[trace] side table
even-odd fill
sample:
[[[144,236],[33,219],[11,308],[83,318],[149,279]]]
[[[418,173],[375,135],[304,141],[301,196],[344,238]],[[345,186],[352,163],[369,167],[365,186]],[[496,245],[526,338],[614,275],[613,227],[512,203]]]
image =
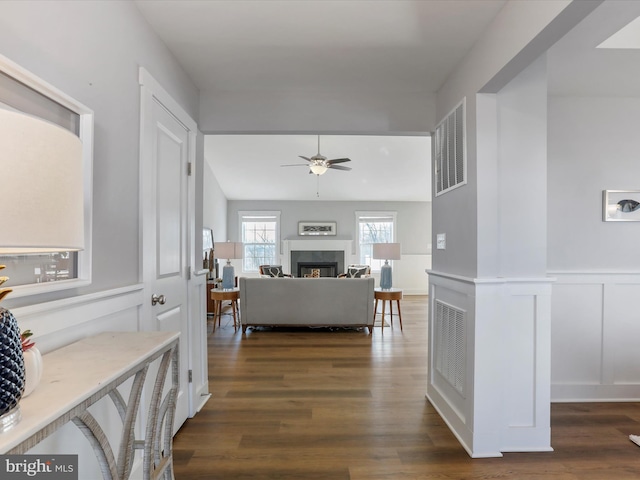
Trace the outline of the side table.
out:
[[[233,312],[234,330],[240,325],[240,321],[237,321],[236,315],[238,310],[237,308],[237,304],[240,294],[239,288],[235,288],[231,289],[210,289],[210,297],[214,304],[213,315],[213,326],[215,331],[216,319],[216,315],[218,320],[218,326],[220,326],[222,313],[222,305],[223,301],[231,301]]]
[[[393,301],[395,300],[397,305],[398,315],[401,331],[402,329],[402,322],[400,305],[400,301],[403,296],[402,290],[394,288],[389,289],[375,288],[374,293],[375,304],[374,305],[374,324],[377,311],[378,301],[382,299],[382,319],[381,326],[382,332],[384,328],[385,306],[385,302],[389,301],[390,317],[390,325],[393,326]]]

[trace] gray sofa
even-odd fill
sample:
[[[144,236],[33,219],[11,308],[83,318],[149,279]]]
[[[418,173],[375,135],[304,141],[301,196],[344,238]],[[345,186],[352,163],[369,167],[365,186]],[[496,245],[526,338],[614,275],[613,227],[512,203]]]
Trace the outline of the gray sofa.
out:
[[[241,321],[244,333],[249,326],[285,326],[368,327],[371,334],[373,329],[374,278],[341,279],[337,278],[253,278],[239,277]]]

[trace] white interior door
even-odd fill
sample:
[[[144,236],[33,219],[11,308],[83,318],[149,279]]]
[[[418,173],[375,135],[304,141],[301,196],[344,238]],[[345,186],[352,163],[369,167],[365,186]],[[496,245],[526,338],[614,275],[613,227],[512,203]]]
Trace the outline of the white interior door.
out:
[[[146,304],[143,308],[142,330],[180,331],[180,383],[174,427],[174,432],[183,424],[189,414],[189,322],[188,301],[189,259],[188,229],[190,224],[188,204],[188,166],[193,150],[189,129],[170,108],[172,104],[157,94],[158,87],[148,82],[142,84],[141,131],[141,192],[143,277]]]

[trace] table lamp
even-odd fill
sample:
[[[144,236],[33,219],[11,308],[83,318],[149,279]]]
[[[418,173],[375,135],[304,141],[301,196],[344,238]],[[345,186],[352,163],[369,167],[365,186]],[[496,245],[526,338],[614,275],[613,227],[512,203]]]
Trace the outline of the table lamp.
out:
[[[5,206],[0,214],[0,255],[22,255],[30,253],[47,253],[63,251],[81,250],[84,246],[84,205],[82,147],[80,139],[70,131],[36,117],[19,112],[0,109],[0,168]],[[22,396],[25,382],[25,374],[20,332],[15,317],[6,308],[0,308],[0,366],[3,372],[3,380],[0,384],[0,432],[8,430],[20,421],[21,416],[18,404]],[[1,288],[0,300],[11,292],[11,288]],[[0,286],[7,281],[9,277],[0,277]]]
[[[380,287],[383,289],[392,289],[392,268],[387,261],[392,260],[397,260],[401,259],[401,252],[400,243],[375,243],[373,246],[373,259],[384,259],[385,263],[381,267]]]
[[[243,246],[242,242],[227,242],[223,243],[219,243],[215,245],[215,254],[217,258],[227,259],[227,264],[223,267],[222,286],[223,289],[233,289],[235,286],[235,277],[234,268],[230,260],[233,259],[239,259],[243,258]]]

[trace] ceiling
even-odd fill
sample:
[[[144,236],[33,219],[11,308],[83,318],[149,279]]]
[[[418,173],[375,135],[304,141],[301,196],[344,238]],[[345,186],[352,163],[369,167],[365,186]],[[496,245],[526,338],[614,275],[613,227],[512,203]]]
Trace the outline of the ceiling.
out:
[[[287,91],[311,95],[320,91],[358,92],[365,90],[381,95],[391,92],[436,93],[505,4],[507,0],[269,0],[135,0],[135,4],[175,56],[201,92],[227,92],[246,93]],[[298,155],[311,156],[317,152],[317,136],[310,135],[232,135],[206,136],[204,153],[228,199],[327,200],[430,200],[429,138],[329,135],[321,137],[321,153],[329,158],[351,157],[351,172],[330,171],[318,178],[307,173],[304,167],[279,167],[283,164],[298,163]],[[550,94],[640,96],[640,50],[596,49],[600,43],[640,14],[640,2],[608,0],[550,50],[548,66]]]
[[[294,200],[391,201],[431,201],[430,162],[431,137],[425,136],[402,137],[398,136],[356,136],[320,135],[320,153],[329,159],[349,157],[352,162],[340,164],[352,168],[352,171],[329,170],[321,176],[311,175],[305,161],[299,155],[310,157],[318,152],[318,137],[313,135],[211,135],[205,138],[205,150],[215,169],[215,174],[222,186],[220,179],[228,179],[222,187],[228,199]],[[288,164],[298,164],[302,166],[280,167]]]

